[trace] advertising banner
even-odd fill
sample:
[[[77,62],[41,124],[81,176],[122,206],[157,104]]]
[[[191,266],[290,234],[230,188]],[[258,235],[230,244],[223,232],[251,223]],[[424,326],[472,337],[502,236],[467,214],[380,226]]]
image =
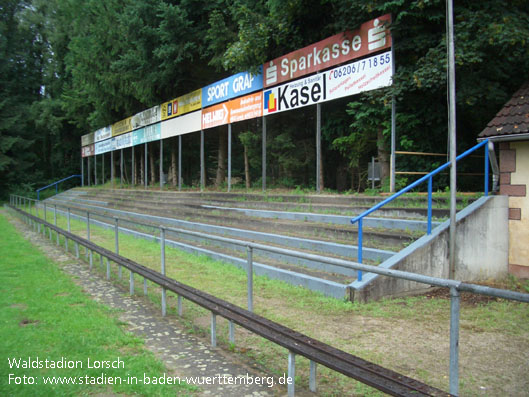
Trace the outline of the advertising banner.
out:
[[[140,128],[140,127],[149,125],[161,121],[161,109],[159,105],[158,105],[151,108],[136,114],[132,117],[131,121],[132,129]]]
[[[146,142],[149,142],[162,139],[161,138],[161,125],[162,124],[159,123],[145,127],[144,132],[144,138]]]
[[[212,128],[217,126],[224,125],[229,123],[229,117],[228,102],[220,104],[202,110],[202,129]]]
[[[262,68],[260,68],[259,72],[256,76],[248,72],[242,72],[202,88],[202,106],[207,107],[240,96],[263,89],[263,83]]]
[[[259,117],[263,115],[262,92],[258,92],[210,107],[202,110],[202,129],[212,128],[218,126]]]
[[[232,123],[236,122],[250,119],[260,117],[262,116],[262,92],[257,92],[259,93],[252,94],[239,98],[233,100],[229,102],[229,122]]]
[[[112,137],[112,131],[111,126],[107,126],[102,128],[95,131],[95,135],[94,140],[95,142],[99,142]]]
[[[94,144],[92,144],[82,147],[82,157],[89,157],[94,155],[95,153],[95,151]]]
[[[95,136],[94,132],[87,134],[82,136],[81,143],[82,141],[82,146],[86,146],[94,143],[94,136]]]
[[[132,145],[136,145],[145,143],[161,139],[161,122],[156,124],[152,125],[135,130],[132,133]]]
[[[332,100],[392,85],[392,65],[391,50],[387,52],[342,66],[336,68],[329,71],[325,72],[327,81],[326,86],[327,92],[325,100]]]
[[[263,115],[271,114],[294,109],[318,103],[327,100],[326,80],[325,73],[319,74],[304,78],[263,91]]]
[[[128,133],[113,138],[114,143],[113,145],[115,150],[117,150],[127,148],[132,146],[132,133]]]
[[[199,89],[187,94],[179,97],[173,100],[166,102],[161,105],[161,120],[164,120],[178,116],[200,109],[202,106],[202,89]]]
[[[95,143],[95,154],[97,155],[109,152],[113,150],[114,150],[114,139],[107,139],[107,140]]]
[[[131,121],[132,117],[129,117],[125,119],[117,122],[112,125],[112,136],[115,136],[123,134],[132,131],[132,126]]]
[[[144,130],[146,128],[139,128],[141,129],[134,130],[132,133],[132,145],[135,146],[139,144],[145,143]]]
[[[291,80],[350,61],[357,58],[386,49],[391,48],[392,41],[390,32],[388,28],[391,18],[390,13],[362,24],[359,29],[338,34],[263,64],[264,82],[264,87],[268,87]]]
[[[202,111],[194,111],[196,112],[189,113],[179,117],[164,121],[161,124],[161,135],[162,139],[194,132],[201,130],[201,121]]]

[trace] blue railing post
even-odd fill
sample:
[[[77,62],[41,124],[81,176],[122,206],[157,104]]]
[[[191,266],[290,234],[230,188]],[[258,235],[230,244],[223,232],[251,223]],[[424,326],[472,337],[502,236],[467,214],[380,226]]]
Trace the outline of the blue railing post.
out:
[[[484,163],[485,168],[485,172],[484,191],[484,195],[488,197],[489,185],[489,156],[488,143],[484,146],[485,156],[485,165]]]
[[[428,200],[427,221],[427,235],[431,234],[432,216],[432,175],[428,180]]]
[[[362,263],[362,255],[363,235],[362,225],[363,223],[363,218],[358,219],[358,240],[357,255],[357,259],[358,263]],[[357,277],[358,281],[362,281],[362,271],[358,270],[360,271],[357,271]]]

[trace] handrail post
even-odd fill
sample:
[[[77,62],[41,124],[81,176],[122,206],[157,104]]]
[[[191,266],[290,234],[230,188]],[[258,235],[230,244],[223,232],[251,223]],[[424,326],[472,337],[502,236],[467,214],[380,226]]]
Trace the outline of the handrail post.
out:
[[[118,221],[119,223],[119,218],[115,217],[117,218],[114,218],[115,222],[115,253],[118,254],[119,254],[119,228]],[[122,276],[122,266],[118,264],[118,279],[121,280]]]
[[[363,218],[358,219],[358,238],[357,255],[357,259],[358,263],[362,263],[363,257],[362,253],[363,239],[363,227],[362,229],[363,223]],[[357,273],[357,279],[358,281],[362,281],[362,271],[358,270]]]
[[[253,312],[253,249],[249,244],[247,247],[247,299],[248,311]]]
[[[450,393],[455,396],[459,396],[459,329],[460,307],[460,296],[459,292],[455,287],[451,287],[450,290],[451,301],[450,310],[450,364],[449,373]]]
[[[432,224],[432,175],[428,180],[428,200],[427,221],[427,234],[429,235],[431,234]]]
[[[489,187],[489,155],[488,144],[486,144],[485,146],[484,144],[485,160],[485,165],[484,163],[485,168],[485,172],[484,191],[484,195],[488,197]]]
[[[161,258],[161,272],[164,277],[166,275],[165,256],[165,228],[162,226],[160,226],[160,236]],[[163,286],[162,289],[162,294],[161,298],[162,310],[162,316],[166,316],[166,290]]]

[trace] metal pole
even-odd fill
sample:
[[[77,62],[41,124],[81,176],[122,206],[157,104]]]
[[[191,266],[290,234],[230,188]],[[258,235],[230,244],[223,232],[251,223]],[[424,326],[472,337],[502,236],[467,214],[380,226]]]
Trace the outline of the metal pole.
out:
[[[102,156],[102,184],[106,183],[105,182],[105,157],[104,153],[100,156]]]
[[[90,161],[90,157],[87,157],[87,173],[88,185],[90,188],[91,184],[91,172]]]
[[[114,178],[114,153],[115,152],[111,151],[111,185],[113,189],[115,183]]]
[[[160,190],[163,190],[163,141],[164,140],[160,139],[160,151],[159,168]]]
[[[372,155],[371,166],[371,176],[372,188],[374,191],[375,185],[375,160],[373,156]]]
[[[294,384],[295,376],[295,353],[291,351],[289,351],[288,360],[288,374],[287,385],[288,397],[294,397],[295,393],[295,382]]]
[[[262,191],[265,192],[266,190],[266,173],[267,175],[266,168],[266,145],[267,129],[266,118],[264,115],[262,118]]]
[[[133,186],[135,186],[136,181],[135,178],[135,148],[133,145],[131,148],[131,181]]]
[[[97,155],[94,155],[94,173],[95,181],[95,185],[97,185]]]
[[[391,144],[390,167],[390,192],[393,193],[395,192],[396,166],[396,106],[396,101],[394,95],[392,98],[391,121]],[[391,50],[392,70],[392,76],[396,75],[395,74],[395,66],[394,49],[392,44]]]
[[[357,261],[358,263],[362,263],[363,257],[362,249],[363,243],[363,220],[362,218],[358,220],[358,236],[357,257]],[[357,277],[358,281],[362,281],[362,271],[358,270],[357,273]]]
[[[181,184],[182,180],[181,174],[182,168],[182,137],[180,134],[178,137],[179,146],[178,144],[178,189],[180,192],[181,188]]]
[[[432,178],[431,176],[428,180],[428,200],[427,221],[427,235],[431,234],[432,218]]]
[[[231,190],[231,165],[232,145],[232,132],[231,123],[229,123],[228,126],[228,185],[227,189],[229,193]]]
[[[202,129],[200,132],[200,190],[203,191],[205,186],[205,169],[204,148],[204,132]]]
[[[120,186],[123,187],[123,153],[123,149],[120,149]]]
[[[309,388],[311,392],[316,393],[317,389],[316,379],[317,369],[317,364],[314,360],[310,360],[310,364],[309,383]]]
[[[456,191],[457,187],[456,160],[456,110],[455,77],[455,62],[454,43],[453,20],[453,0],[447,0],[448,34],[448,44],[449,94],[449,106],[450,158],[451,167],[450,168],[450,216],[449,239],[449,278],[455,279],[455,259],[456,252],[455,248],[456,240]]]
[[[144,180],[145,187],[147,190],[148,184],[148,149],[148,145],[149,144],[145,143],[145,173],[144,177],[145,181]]]
[[[229,342],[232,344],[236,343],[235,342],[235,326],[232,320],[230,320],[229,323]]]
[[[84,187],[84,159],[85,158],[81,157],[81,186]]]
[[[247,246],[247,297],[248,311],[253,312],[253,249],[251,246]]]
[[[216,342],[216,314],[212,312],[211,313],[211,343],[212,347],[216,347],[217,343]]]
[[[165,261],[165,228],[162,226],[160,226],[160,235],[161,257],[161,271],[162,275],[166,276]],[[162,287],[162,298],[161,296],[162,302],[161,301],[162,306],[162,316],[166,316],[166,291],[164,287]]]
[[[450,381],[449,379],[450,387],[450,393],[455,396],[459,396],[459,329],[460,307],[460,297],[459,292],[456,288],[452,287],[450,289],[451,302],[450,309],[450,367],[449,371]]]
[[[321,193],[321,182],[320,178],[321,170],[321,104],[317,102],[316,107],[316,189],[317,193]]]
[[[114,218],[115,222],[115,253],[119,255],[119,218],[115,217],[117,218]],[[120,265],[118,265],[118,279],[121,280],[122,276],[122,266]]]

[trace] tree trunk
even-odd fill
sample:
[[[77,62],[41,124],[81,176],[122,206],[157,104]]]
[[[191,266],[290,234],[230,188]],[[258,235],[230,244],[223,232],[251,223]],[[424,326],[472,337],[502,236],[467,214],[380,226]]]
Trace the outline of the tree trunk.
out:
[[[149,148],[149,154],[151,177],[151,184],[153,187],[156,183],[156,174],[155,169],[154,154],[154,150],[153,145],[150,145]]]
[[[251,185],[249,168],[248,149],[246,145],[244,145],[244,159],[245,177],[246,189],[249,189]]]
[[[385,180],[390,176],[390,152],[387,147],[386,141],[384,137],[382,128],[380,128],[377,133],[377,140],[378,158],[380,165],[380,176],[381,184],[383,187]]]
[[[221,186],[225,179],[226,175],[226,170],[227,148],[227,136],[226,132],[220,132],[219,135],[218,159],[217,173],[216,176],[215,187],[218,188]]]
[[[173,187],[176,187],[178,182],[177,179],[177,153],[176,155],[177,149],[177,141],[178,137],[174,137],[172,141],[171,160],[171,175],[172,183]]]

